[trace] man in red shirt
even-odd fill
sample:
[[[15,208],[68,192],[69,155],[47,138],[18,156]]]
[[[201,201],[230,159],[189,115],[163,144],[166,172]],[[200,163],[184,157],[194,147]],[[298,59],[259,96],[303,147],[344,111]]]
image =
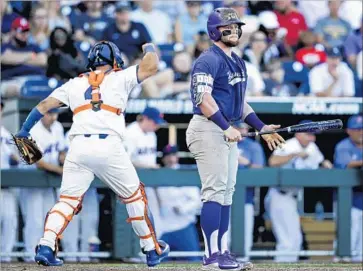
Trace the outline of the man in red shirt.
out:
[[[288,32],[287,31],[286,42],[291,46],[296,46],[298,42],[299,36],[300,31],[304,31],[308,29],[305,20],[304,16],[300,13],[297,10],[293,5],[291,0],[277,0],[274,5],[275,10],[278,20],[280,27],[286,28]]]

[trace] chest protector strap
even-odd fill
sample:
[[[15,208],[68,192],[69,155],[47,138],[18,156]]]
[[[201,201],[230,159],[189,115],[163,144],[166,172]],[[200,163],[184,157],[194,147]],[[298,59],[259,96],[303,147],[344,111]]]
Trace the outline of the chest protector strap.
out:
[[[100,110],[105,110],[117,114],[115,115],[120,115],[122,114],[122,110],[121,108],[117,108],[103,103],[103,102],[100,98],[101,96],[99,87],[102,82],[103,81],[106,74],[104,72],[98,73],[97,74],[93,71],[88,74],[83,74],[80,76],[88,76],[88,81],[91,86],[92,90],[91,95],[92,98],[90,103],[89,104],[85,104],[78,107],[73,110],[74,115],[75,115],[85,110],[90,110],[90,109],[96,112]]]

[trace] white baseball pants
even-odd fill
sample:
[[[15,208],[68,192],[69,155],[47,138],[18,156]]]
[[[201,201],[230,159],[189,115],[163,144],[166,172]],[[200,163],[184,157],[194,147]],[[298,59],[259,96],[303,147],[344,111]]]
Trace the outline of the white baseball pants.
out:
[[[302,236],[299,216],[297,206],[297,200],[292,196],[288,194],[282,194],[274,188],[270,188],[265,200],[266,209],[269,213],[272,225],[272,229],[276,239],[276,251],[281,252],[285,252],[300,251],[302,243]],[[298,261],[298,256],[275,256],[275,262],[294,262]]]
[[[45,223],[45,228],[44,235],[38,244],[50,246],[53,250],[56,248],[56,241],[72,219],[74,215],[79,212],[82,202],[85,193],[88,189],[95,176],[99,178],[105,183],[120,197],[125,199],[126,207],[130,217],[128,221],[132,224],[134,230],[140,238],[140,245],[146,251],[155,249],[157,245],[154,230],[149,228],[146,219],[138,219],[147,217],[145,205],[145,199],[144,190],[140,188],[140,182],[135,169],[131,162],[119,136],[109,136],[103,139],[99,138],[99,135],[92,135],[88,138],[83,135],[77,135],[71,141],[70,148],[65,161],[59,201],[50,211]]]
[[[0,226],[1,232],[1,240],[0,251],[4,253],[9,253],[13,250],[16,240],[17,236],[18,222],[17,201],[15,193],[13,189],[1,189],[1,212],[0,216],[1,218],[0,222],[1,222]],[[12,258],[8,257],[2,257],[0,262],[10,262]]]

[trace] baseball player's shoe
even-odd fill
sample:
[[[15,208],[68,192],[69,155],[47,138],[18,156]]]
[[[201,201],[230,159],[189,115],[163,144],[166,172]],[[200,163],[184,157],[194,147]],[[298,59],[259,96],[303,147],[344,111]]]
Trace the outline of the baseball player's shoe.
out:
[[[219,270],[219,262],[220,252],[214,252],[208,259],[204,254],[203,259],[203,264],[202,269],[205,270]]]
[[[156,250],[147,251],[146,254],[146,258],[147,264],[149,267],[153,267],[161,263],[162,260],[167,257],[170,251],[170,249],[169,245],[165,242],[161,240],[158,241],[158,242],[162,251],[163,252],[159,255],[156,251]]]
[[[242,263],[237,260],[235,256],[228,251],[225,251],[224,253],[220,255],[218,260],[219,266],[220,269],[227,270],[235,270],[239,271],[246,270],[252,270],[253,266],[253,264],[249,262]]]
[[[48,266],[61,266],[63,265],[63,261],[56,257],[55,253],[50,247],[42,245],[38,245],[36,248],[36,253],[35,260],[39,265]]]

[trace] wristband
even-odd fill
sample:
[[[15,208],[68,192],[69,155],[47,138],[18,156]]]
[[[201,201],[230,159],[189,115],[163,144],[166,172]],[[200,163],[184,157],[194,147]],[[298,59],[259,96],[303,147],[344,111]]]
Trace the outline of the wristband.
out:
[[[149,44],[144,47],[144,52],[145,54],[149,52],[155,52],[155,49],[153,45]]]
[[[265,125],[258,117],[255,113],[256,112],[253,112],[248,115],[247,116],[244,121],[246,123],[252,127],[259,131],[261,131],[261,130]]]
[[[22,126],[21,130],[28,132],[30,132],[31,129],[44,115],[40,113],[38,109],[36,107],[32,109],[32,110],[29,114]]]
[[[211,116],[208,118],[212,121],[217,125],[224,131],[228,129],[230,126],[226,119],[225,118],[222,114],[220,110],[219,110],[216,112]]]

